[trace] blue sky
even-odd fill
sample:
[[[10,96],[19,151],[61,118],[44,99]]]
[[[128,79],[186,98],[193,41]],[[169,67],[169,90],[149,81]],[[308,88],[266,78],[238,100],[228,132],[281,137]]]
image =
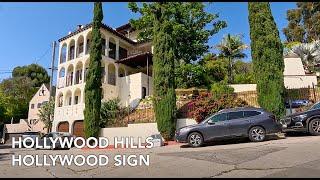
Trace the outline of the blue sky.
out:
[[[40,3],[8,3],[2,2],[0,5],[0,20],[1,24],[0,33],[0,80],[12,75],[9,73],[3,73],[16,67],[33,63],[37,63],[46,68],[50,67],[51,59],[51,47],[52,41],[57,40],[76,28],[76,24],[88,24],[92,19],[93,7],[93,3],[81,2],[83,3],[58,3],[54,2]],[[215,13],[219,13],[221,20],[227,21],[228,27],[222,30],[217,34],[212,37],[209,41],[209,45],[213,46],[220,42],[223,36],[228,33],[235,34],[240,34],[244,35],[244,43],[250,44],[247,6],[246,2],[229,3],[223,2],[210,3],[206,8],[208,12]],[[114,28],[127,23],[130,18],[137,18],[138,14],[132,13],[127,7],[127,2],[103,2],[104,22]],[[281,29],[287,25],[286,12],[289,9],[295,8],[295,3],[291,2],[273,2],[271,5],[273,15],[280,31],[281,39],[284,40],[284,36]],[[250,60],[250,50],[245,51],[248,56],[245,60]]]

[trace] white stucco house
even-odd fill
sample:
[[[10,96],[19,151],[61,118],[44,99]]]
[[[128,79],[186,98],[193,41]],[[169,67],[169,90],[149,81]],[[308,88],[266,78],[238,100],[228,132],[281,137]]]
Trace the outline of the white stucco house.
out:
[[[101,61],[102,77],[103,100],[119,97],[121,105],[134,107],[138,105],[139,100],[152,93],[152,47],[151,42],[137,42],[137,32],[128,23],[115,29],[104,24],[100,30],[102,37],[103,48]],[[55,108],[52,131],[62,131],[69,132],[77,136],[83,136],[83,121],[84,117],[83,112],[85,104],[84,103],[85,98],[84,93],[86,78],[86,74],[89,64],[92,24],[83,25],[79,25],[76,30],[59,39],[59,55],[57,79],[57,84],[55,100],[56,107]]]
[[[312,74],[306,74],[301,60],[298,56],[292,55],[289,56],[284,58],[284,64],[285,66],[283,76],[284,74],[284,85],[286,89],[295,89],[312,87],[317,85],[317,76]],[[254,91],[256,90],[256,84],[232,84],[229,86],[233,87],[235,92]]]
[[[50,97],[50,92],[48,87],[46,84],[42,84],[41,86],[31,99],[29,103],[28,118],[26,119],[20,119],[20,123],[15,123],[5,124],[4,129],[4,135],[6,142],[11,142],[11,137],[17,137],[21,136],[23,132],[30,131],[34,131],[44,133],[48,132],[47,131],[43,122],[39,119],[39,114],[38,116],[39,111],[42,106],[43,105],[49,101]],[[54,87],[53,89],[53,95],[54,93]]]

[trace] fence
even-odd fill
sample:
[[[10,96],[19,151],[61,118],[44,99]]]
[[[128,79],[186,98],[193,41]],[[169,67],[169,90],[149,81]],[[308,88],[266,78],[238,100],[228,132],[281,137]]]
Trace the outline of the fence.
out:
[[[106,126],[107,127],[125,127],[129,124],[142,123],[151,123],[155,122],[155,116],[152,105],[146,106],[140,106],[139,108],[132,110],[128,109],[124,109],[114,112],[112,112],[114,115]],[[310,105],[320,100],[320,87],[316,86],[310,86],[305,88],[295,89],[285,89],[284,93],[286,103],[291,102],[295,100],[308,100]],[[183,98],[178,98],[176,105],[177,109],[177,118],[193,118],[191,114],[196,108],[189,103],[198,98],[197,94],[192,96],[186,96]],[[247,91],[243,92],[230,93],[238,98],[243,100],[250,106],[256,107],[260,107],[258,103],[257,92],[255,91]],[[298,109],[294,111],[299,111]]]
[[[149,107],[148,108],[146,107],[147,108],[142,108],[131,110],[133,109],[125,108],[118,110],[105,112],[106,116],[105,125],[104,123],[105,128],[110,127],[125,127],[129,125],[127,124],[140,123],[148,123],[155,122],[153,108]]]

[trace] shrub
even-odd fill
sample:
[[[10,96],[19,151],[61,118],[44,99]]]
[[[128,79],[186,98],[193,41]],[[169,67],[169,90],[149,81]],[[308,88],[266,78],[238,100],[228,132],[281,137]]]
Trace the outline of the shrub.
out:
[[[193,109],[190,113],[190,114],[198,123],[204,120],[207,116],[217,112],[223,109],[228,108],[241,107],[248,106],[248,105],[245,101],[240,99],[241,98],[237,98],[235,94],[228,94],[230,95],[225,94],[218,97],[213,96],[211,93],[206,93],[208,94],[203,94],[199,96],[194,100],[189,103],[188,106],[189,108]]]
[[[120,100],[117,98],[109,100],[108,101],[102,102],[100,113],[100,120],[101,118],[99,125],[102,128],[110,126],[116,123],[117,118],[120,114],[124,114],[120,112],[122,112],[126,108],[121,108],[119,104]]]
[[[229,87],[226,83],[222,82],[218,82],[220,83],[215,83],[211,85],[211,92],[214,97],[218,98],[226,94],[232,94],[234,92],[234,88],[230,86]]]

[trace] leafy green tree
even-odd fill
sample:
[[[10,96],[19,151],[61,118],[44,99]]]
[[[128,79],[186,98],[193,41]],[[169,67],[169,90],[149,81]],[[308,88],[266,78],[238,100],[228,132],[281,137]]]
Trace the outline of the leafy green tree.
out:
[[[242,52],[248,47],[246,46],[242,40],[242,36],[238,35],[236,35],[234,36],[229,34],[223,38],[221,42],[221,43],[216,46],[218,48],[219,52],[219,57],[224,58],[226,58],[228,61],[228,83],[233,83],[233,67],[235,59],[240,59],[246,57],[246,54]]]
[[[250,32],[251,46],[251,50],[254,72],[256,78],[257,86],[258,102],[261,107],[273,113],[280,118],[285,113],[284,98],[284,86],[283,73],[284,69],[283,52],[283,46],[280,39],[278,30],[273,17],[271,11],[269,3],[265,2],[248,2]]]
[[[39,120],[42,121],[47,129],[48,132],[51,132],[52,126],[52,122],[54,118],[54,112],[55,102],[53,97],[51,97],[49,102],[41,106],[41,108],[39,110],[38,117],[39,115]]]
[[[253,70],[252,62],[244,62],[240,60],[237,60],[234,65],[234,83],[237,84],[251,84],[255,83],[254,75]]]
[[[203,65],[205,68],[206,77],[208,81],[208,84],[210,84],[223,81],[227,81],[227,76],[228,62],[227,60],[223,58],[219,58],[211,61],[206,60],[206,63]]]
[[[85,92],[85,99],[84,122],[85,138],[92,137],[97,137],[99,134],[99,130],[101,101],[102,91],[101,86],[102,86],[101,82],[102,74],[101,67],[102,41],[101,37],[100,28],[102,24],[103,17],[102,2],[94,2],[94,12],[92,32],[92,44],[90,48],[90,58],[88,72],[86,77]]]
[[[292,54],[292,53],[298,55],[302,61],[303,64],[306,70],[307,70],[310,72],[315,72],[316,67],[314,66],[320,63],[320,41],[314,41],[316,42],[308,43],[301,43],[292,47],[287,53],[287,55]]]
[[[31,65],[21,66],[15,67],[12,73],[12,77],[28,77],[32,80],[33,86],[34,87],[39,87],[44,83],[49,83],[50,79],[46,69],[41,66],[37,64],[29,64]]]
[[[27,77],[16,77],[14,78],[10,78],[3,80],[0,84],[0,95],[4,97],[1,98],[2,103],[5,108],[5,112],[4,114],[6,118],[6,123],[10,122],[11,118],[13,118],[14,122],[19,122],[20,119],[24,119],[28,117],[28,112],[29,102],[38,89],[33,87],[32,88],[33,83],[31,79]]]
[[[172,27],[172,32],[170,32],[173,43],[172,47],[178,64],[182,60],[188,63],[192,61],[196,60],[206,52],[208,51],[209,47],[207,43],[209,38],[227,25],[225,21],[218,20],[219,16],[205,11],[206,3],[198,2],[168,2],[166,5],[166,12]],[[156,2],[152,3],[143,3],[140,8],[137,3],[131,2],[128,5],[130,10],[141,15],[137,20],[131,19],[130,24],[136,29],[141,31],[138,35],[138,39],[144,41],[151,40],[155,34],[154,29],[153,17],[158,5],[160,5]],[[211,28],[206,28],[210,25]]]
[[[288,42],[293,42],[295,41],[303,43],[309,43],[315,40],[319,40],[320,34],[320,2],[297,2],[297,8],[288,10],[287,13],[288,26],[282,30],[284,33]]]
[[[207,84],[207,79],[205,70],[204,66],[201,65],[197,63],[195,64],[187,64],[183,62],[183,63],[180,64],[180,66],[176,67],[175,71],[176,77],[176,82],[177,88],[182,88],[201,87],[205,87]]]

